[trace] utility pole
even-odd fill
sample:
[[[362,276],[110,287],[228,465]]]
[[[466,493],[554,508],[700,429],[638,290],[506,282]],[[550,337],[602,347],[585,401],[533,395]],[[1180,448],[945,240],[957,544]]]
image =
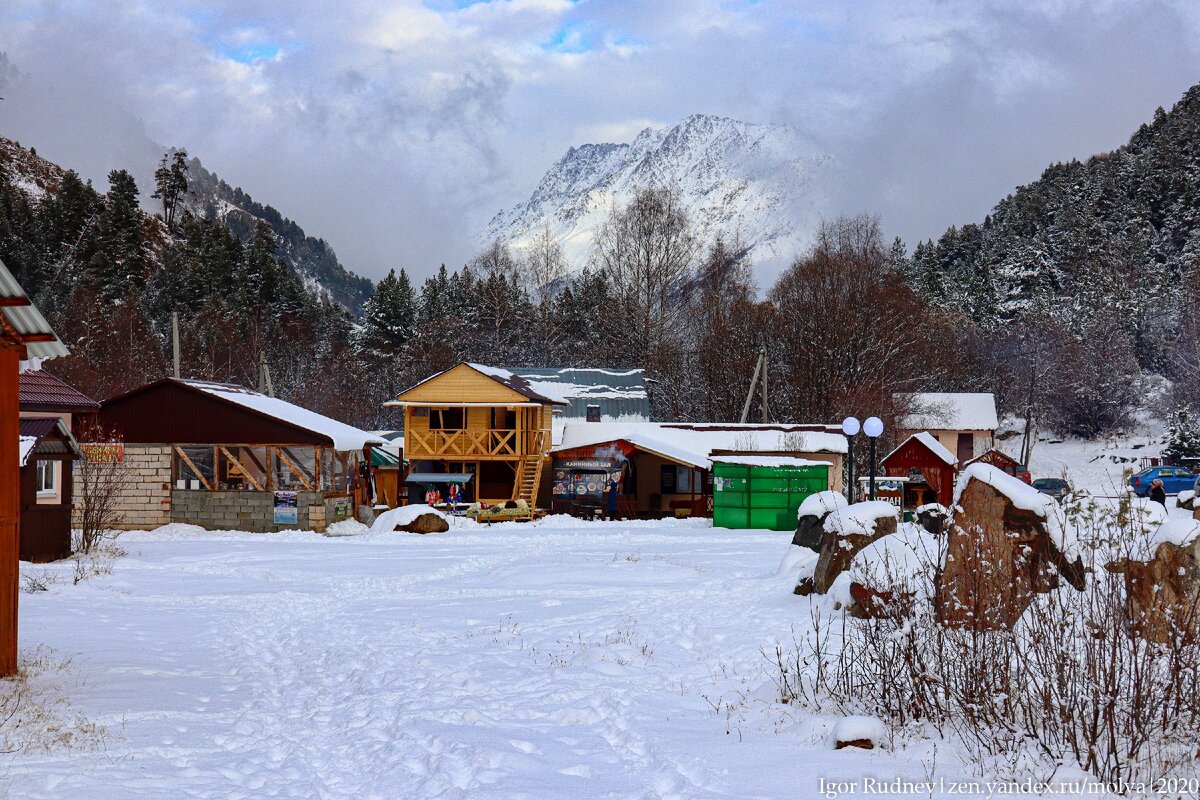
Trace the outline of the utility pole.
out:
[[[756,390],[761,386],[762,418],[763,423],[769,423],[769,416],[767,386],[767,351],[764,344],[760,349],[754,372],[743,408],[740,420],[742,424],[748,423],[752,400]]]
[[[175,379],[181,379],[181,359],[180,346],[179,323],[179,317],[178,312],[172,312],[171,318],[172,330],[173,370],[173,375]]]
[[[267,396],[274,397],[273,385],[268,365],[265,358],[265,354],[260,350],[259,359],[259,391]]]

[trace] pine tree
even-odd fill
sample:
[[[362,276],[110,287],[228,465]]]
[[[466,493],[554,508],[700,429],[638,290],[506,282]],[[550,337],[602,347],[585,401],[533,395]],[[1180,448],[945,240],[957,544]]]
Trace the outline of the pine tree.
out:
[[[417,324],[417,300],[406,270],[402,269],[398,273],[393,269],[379,282],[374,293],[364,306],[364,312],[359,340],[359,348],[366,356],[378,359],[386,359],[400,354],[413,335]]]
[[[148,264],[144,246],[137,186],[133,176],[125,170],[113,170],[109,174],[110,189],[105,197],[104,208],[99,220],[96,251],[92,259],[92,272],[97,281],[99,292],[108,297],[123,297],[142,288],[145,282]]]
[[[163,207],[163,218],[169,229],[174,229],[176,212],[180,202],[187,192],[189,184],[189,167],[187,163],[187,152],[183,148],[175,150],[172,158],[168,160],[168,155],[164,154],[155,173],[156,190],[151,197],[160,200]]]
[[[1182,463],[1186,460],[1200,458],[1200,426],[1187,408],[1178,408],[1171,416],[1169,424],[1164,455],[1174,463]]]

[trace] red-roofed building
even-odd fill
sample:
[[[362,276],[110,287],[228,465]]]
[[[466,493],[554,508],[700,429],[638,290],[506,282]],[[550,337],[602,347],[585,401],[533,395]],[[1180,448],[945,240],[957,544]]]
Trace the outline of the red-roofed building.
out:
[[[99,403],[42,369],[25,369],[19,377],[20,432],[23,445],[29,448],[21,460],[21,499],[20,560],[40,562],[62,559],[71,555],[71,516],[73,499],[72,462],[81,456],[74,434],[87,419],[94,419],[99,409]]]

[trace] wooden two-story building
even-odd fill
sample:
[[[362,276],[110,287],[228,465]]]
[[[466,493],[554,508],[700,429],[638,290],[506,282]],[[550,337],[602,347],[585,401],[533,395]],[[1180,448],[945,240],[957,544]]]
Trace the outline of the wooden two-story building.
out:
[[[463,500],[493,505],[520,499],[534,507],[551,445],[552,420],[555,407],[568,405],[568,401],[538,381],[520,377],[509,370],[477,364],[463,363],[425,379],[384,405],[404,408],[404,455],[409,464],[408,486],[419,492],[434,486],[445,496],[448,485],[459,485]]]

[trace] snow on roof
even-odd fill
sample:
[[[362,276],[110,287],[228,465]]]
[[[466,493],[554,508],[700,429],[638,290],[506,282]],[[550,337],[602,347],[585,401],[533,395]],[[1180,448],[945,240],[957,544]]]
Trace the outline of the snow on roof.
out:
[[[23,467],[27,465],[29,457],[35,448],[38,438],[34,436],[19,436],[19,465]]]
[[[799,457],[768,455],[718,455],[720,456],[709,456],[712,463],[725,463],[748,466],[779,467],[831,466],[831,462],[798,458]]]
[[[284,422],[330,438],[335,449],[341,451],[361,450],[368,443],[377,445],[383,443],[383,439],[333,419],[277,398],[270,397],[237,385],[193,380],[182,380],[184,384],[206,393]]]
[[[621,440],[679,462],[707,470],[711,468],[710,454],[715,450],[764,451],[787,451],[807,453],[846,453],[847,447],[844,435],[811,430],[812,426],[699,423],[611,422],[591,422],[567,420],[561,425],[561,436],[554,437],[559,444],[553,450],[568,450]]]
[[[1044,520],[1048,534],[1064,557],[1072,558],[1078,555],[1078,543],[1074,533],[1068,526],[1057,501],[1020,480],[991,465],[977,462],[969,465],[961,472],[955,489],[953,505],[957,507],[963,492],[972,479],[988,484],[1009,499],[1016,508],[1032,512]]]
[[[899,509],[887,501],[864,501],[833,510],[826,519],[823,528],[827,531],[837,533],[843,536],[853,534],[867,536],[874,534],[876,520],[889,517],[899,519]]]
[[[990,393],[916,393],[909,395],[901,395],[897,397],[900,402],[909,406],[910,412],[898,420],[899,430],[981,430],[993,431],[999,426],[994,395]]]
[[[797,519],[807,516],[823,516],[848,505],[848,501],[842,493],[830,490],[826,490],[810,495],[800,504],[797,514]]]
[[[586,417],[588,406],[599,406],[602,418],[608,420],[627,418],[648,421],[650,412],[648,395],[643,369],[569,368],[511,368],[510,371],[525,379],[570,401],[570,405],[561,411],[565,417]]]
[[[468,366],[477,371],[532,399],[545,401],[559,404],[569,404],[567,398],[556,391],[555,384],[534,380],[528,380],[507,369],[483,364],[468,362]]]

